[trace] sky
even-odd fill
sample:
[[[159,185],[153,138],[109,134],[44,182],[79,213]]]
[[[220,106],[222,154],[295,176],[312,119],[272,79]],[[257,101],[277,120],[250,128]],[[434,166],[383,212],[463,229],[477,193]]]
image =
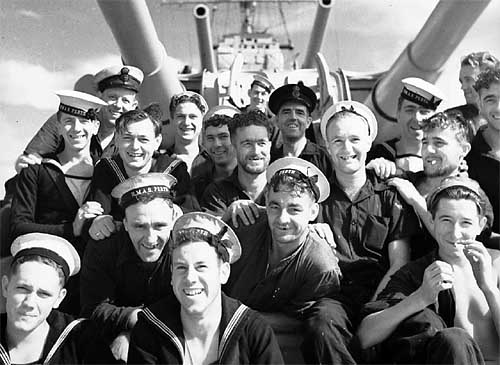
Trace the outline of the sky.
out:
[[[0,155],[0,198],[4,195],[3,182],[14,174],[14,162],[34,133],[57,108],[55,90],[72,88],[75,81],[83,74],[96,72],[106,66],[120,62],[119,50],[95,0],[0,0],[0,68],[3,72],[0,84],[0,145],[5,147]],[[437,0],[334,0],[322,49],[331,70],[340,67],[346,70],[361,72],[376,72],[386,70],[418,32],[436,5]],[[460,56],[474,51],[487,50],[500,57],[500,1],[492,0],[486,9],[448,60],[437,83],[447,96],[443,107],[464,103],[458,78]],[[159,36],[169,55],[191,65],[195,69],[199,68],[198,47],[191,5],[164,4],[159,0],[146,0]],[[316,10],[315,4],[289,1],[283,4],[287,28],[298,55],[299,64],[303,58]],[[218,38],[225,32],[238,32],[239,14],[236,7],[219,5],[215,11],[212,23],[214,37]],[[275,6],[263,3],[256,15],[256,24],[259,30],[266,28],[280,39],[285,40],[285,27]],[[475,0],[443,0],[448,1],[479,1]]]

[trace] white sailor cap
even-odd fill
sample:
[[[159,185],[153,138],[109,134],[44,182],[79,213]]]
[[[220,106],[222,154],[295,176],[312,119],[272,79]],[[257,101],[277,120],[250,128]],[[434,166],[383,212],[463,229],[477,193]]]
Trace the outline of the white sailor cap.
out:
[[[234,106],[226,105],[218,105],[209,109],[203,119],[205,121],[212,117],[216,115],[222,115],[230,117],[232,117],[236,114],[238,114],[242,112]]]
[[[172,199],[172,188],[177,183],[177,179],[172,175],[165,173],[159,173],[147,173],[134,176],[122,182],[113,189],[111,193],[112,197],[119,199],[120,205],[123,209],[140,201],[143,197],[148,196],[162,198]]]
[[[172,239],[170,242],[170,249],[171,251],[186,242],[193,241],[204,241],[213,246],[225,262],[234,263],[240,258],[242,250],[239,239],[231,228],[220,219],[210,214],[202,212],[191,212],[183,215],[176,220],[172,232]]]
[[[403,86],[401,93],[401,97],[405,99],[415,103],[425,108],[432,110],[436,110],[439,105],[444,97],[444,93],[434,85],[422,79],[414,77],[410,77],[402,80]]]
[[[186,102],[191,102],[195,104],[199,109],[204,116],[207,113],[209,108],[207,103],[203,96],[195,92],[189,91],[184,91],[174,95],[171,99],[169,107],[170,112],[172,117],[175,110],[179,104]]]
[[[123,88],[138,92],[139,88],[143,81],[144,75],[140,69],[136,67],[128,65],[113,65],[98,72],[94,77],[94,81],[97,85],[97,89],[101,92],[110,88]]]
[[[62,237],[44,233],[29,233],[17,237],[13,242],[11,246],[11,253],[14,258],[13,262],[20,257],[31,255],[36,255],[48,258],[59,264],[62,268],[66,278],[74,275],[78,273],[81,265],[80,258],[76,250],[71,243]]]
[[[368,107],[361,103],[354,101],[349,100],[345,101],[341,101],[330,106],[325,112],[321,118],[320,124],[320,128],[321,134],[324,140],[327,141],[326,128],[327,130],[328,121],[337,113],[342,111],[346,111],[351,112],[359,116],[366,121],[368,127],[369,135],[372,141],[376,138],[378,131],[378,126],[376,118],[372,111]]]
[[[266,170],[266,179],[269,184],[276,174],[283,175],[291,175],[308,183],[318,203],[320,203],[327,199],[330,193],[330,186],[328,180],[319,168],[313,164],[303,159],[295,157],[283,157],[270,164]]]
[[[108,104],[101,99],[89,94],[72,90],[61,90],[56,92],[60,100],[59,111],[76,116],[94,120],[97,118],[96,114],[96,110]]]
[[[257,85],[263,88],[269,93],[274,89],[274,86],[271,82],[265,75],[261,74],[254,74],[253,76],[253,80],[251,84],[251,88],[252,86]]]

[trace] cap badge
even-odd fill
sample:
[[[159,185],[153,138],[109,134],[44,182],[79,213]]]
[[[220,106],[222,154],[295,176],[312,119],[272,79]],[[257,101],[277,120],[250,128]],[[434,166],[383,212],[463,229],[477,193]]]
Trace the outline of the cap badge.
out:
[[[294,86],[292,92],[293,97],[295,98],[299,98],[300,96],[300,87],[298,86]]]
[[[127,67],[123,67],[121,70],[121,72],[120,79],[124,82],[128,82],[129,80],[129,71],[130,71]]]

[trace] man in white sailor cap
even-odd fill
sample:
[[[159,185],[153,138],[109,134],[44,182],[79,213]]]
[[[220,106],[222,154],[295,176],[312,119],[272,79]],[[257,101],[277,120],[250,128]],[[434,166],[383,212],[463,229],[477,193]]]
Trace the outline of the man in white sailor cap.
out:
[[[83,204],[87,195],[94,168],[95,161],[90,151],[92,137],[96,135],[99,128],[99,122],[97,118],[97,109],[106,103],[93,95],[70,90],[63,90],[56,93],[60,99],[59,111],[57,113],[58,132],[64,142],[64,148],[56,153],[45,154],[40,164],[32,165],[20,172],[17,185],[14,194],[11,217],[13,238],[25,233],[34,232],[44,232],[58,235],[72,241],[81,234],[81,230],[84,220],[101,213],[98,208],[88,204]],[[59,199],[53,198],[59,195]]]
[[[332,339],[328,321],[323,321],[329,310],[329,296],[334,294],[339,288],[340,274],[336,255],[328,243],[316,235],[315,231],[309,229],[309,222],[316,220],[320,204],[328,197],[330,188],[326,177],[316,166],[305,160],[293,157],[286,157],[277,160],[269,166],[266,172],[267,185],[266,190],[266,207],[254,224],[248,226],[240,225],[235,231],[242,245],[243,255],[239,261],[232,265],[232,273],[226,286],[226,292],[254,309],[265,312],[280,312],[302,321],[303,325],[304,342],[301,348],[305,363],[330,363],[329,349]]]
[[[124,211],[123,227],[111,236],[101,241],[89,241],[83,260],[81,278],[81,293],[82,315],[95,319],[98,324],[116,359],[126,360],[131,329],[135,326],[141,308],[173,293],[169,284],[170,270],[168,263],[166,246],[175,220],[182,212],[172,201],[172,188],[176,181],[173,176],[163,173],[148,173],[131,177],[115,187],[112,192],[112,196],[119,199],[119,203]]]
[[[113,65],[98,72],[94,77],[95,96],[96,95],[108,104],[98,110],[97,118],[100,122],[100,128],[92,147],[92,152],[99,156],[110,156],[115,152],[113,140],[115,122],[122,113],[136,108],[138,104],[136,97],[144,77],[143,72],[138,68],[133,66]],[[52,116],[45,123],[25,148],[24,153],[16,160],[16,171],[18,172],[29,164],[40,163],[40,155],[56,152],[60,145],[61,141],[57,132],[56,121],[56,117]]]
[[[61,237],[43,233],[30,233],[18,237],[11,246],[12,259],[8,273],[2,277],[2,293],[6,300],[6,313],[0,314],[0,363],[9,364],[48,363],[46,364],[105,363],[111,359],[109,351],[99,340],[93,324],[87,320],[80,319],[74,320],[71,316],[56,310],[66,295],[65,284],[70,276],[77,274],[80,269],[80,257],[70,242]]]
[[[366,169],[365,163],[367,154],[377,133],[377,124],[373,113],[363,104],[353,101],[343,101],[333,105],[326,111],[321,120],[320,129],[332,159],[334,167],[334,175],[329,179],[331,190],[329,198],[321,204],[318,222],[327,223],[333,232],[343,278],[341,285],[342,295],[335,298],[338,307],[331,321],[337,340],[332,347],[332,359],[334,363],[354,363],[358,354],[353,340],[357,317],[362,306],[384,287],[390,276],[410,259],[409,239],[418,228],[418,221],[412,208],[406,204],[396,189],[382,182],[373,171]]]
[[[278,364],[283,363],[280,350],[272,330],[260,315],[240,302],[227,296],[222,293],[221,286],[227,282],[230,274],[230,264],[234,264],[241,255],[241,247],[238,239],[233,230],[218,218],[207,213],[193,212],[181,216],[176,222],[173,229],[169,249],[171,255],[172,285],[176,297],[163,300],[147,308],[139,315],[139,319],[132,332],[128,362],[140,364],[152,362],[157,363],[170,363],[199,364],[212,363],[251,364]]]
[[[369,153],[367,159],[369,161],[381,157],[393,162],[402,170],[415,172],[423,170],[422,153],[422,143],[423,133],[419,124],[424,119],[431,116],[437,109],[444,97],[443,92],[439,90],[436,86],[422,79],[414,77],[402,79],[403,87],[398,101],[396,117],[398,126],[400,130],[400,137],[375,145]]]
[[[44,155],[40,164],[31,165],[20,172],[16,186],[14,190],[11,211],[11,238],[13,239],[25,233],[38,232],[48,233],[60,236],[70,241],[79,252],[83,254],[85,243],[81,236],[83,225],[86,219],[92,218],[101,213],[101,207],[91,203],[84,203],[88,193],[94,168],[95,161],[90,151],[91,140],[97,133],[99,126],[99,122],[96,118],[96,109],[106,104],[100,99],[91,95],[70,90],[57,91],[60,101],[59,110],[57,114],[58,132],[64,142],[64,148],[55,153]],[[62,305],[64,310],[74,314],[79,313],[79,283],[78,279],[72,279],[68,284],[68,295]]]

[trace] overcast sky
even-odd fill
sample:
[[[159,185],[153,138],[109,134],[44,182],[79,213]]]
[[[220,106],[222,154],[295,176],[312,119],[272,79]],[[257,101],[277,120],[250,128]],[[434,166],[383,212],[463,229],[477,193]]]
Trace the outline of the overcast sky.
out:
[[[72,87],[76,79],[85,73],[95,73],[107,65],[121,62],[118,48],[96,2],[91,0],[0,0],[0,67],[2,74],[0,85],[0,142],[5,148],[0,157],[0,194],[3,198],[3,182],[14,173],[13,166],[14,160],[37,129],[57,107],[57,99],[52,91]],[[373,72],[387,69],[410,41],[414,38],[436,4],[437,0],[336,0],[332,9],[322,50],[332,70],[338,67],[359,72]],[[445,106],[464,102],[458,83],[458,66],[461,55],[474,51],[487,50],[498,56],[500,52],[500,1],[493,0],[450,58],[437,84],[449,96]],[[147,0],[160,39],[164,44],[169,55],[180,59],[184,63],[199,67],[197,40],[191,6],[161,5],[160,0]],[[304,54],[315,12],[315,4],[283,4],[286,17],[286,24],[301,61]],[[216,37],[225,32],[237,32],[239,15],[234,9],[220,5],[215,12],[214,33]],[[284,26],[275,7],[264,4],[262,11],[257,13],[257,25],[277,34],[280,39],[285,40]]]

